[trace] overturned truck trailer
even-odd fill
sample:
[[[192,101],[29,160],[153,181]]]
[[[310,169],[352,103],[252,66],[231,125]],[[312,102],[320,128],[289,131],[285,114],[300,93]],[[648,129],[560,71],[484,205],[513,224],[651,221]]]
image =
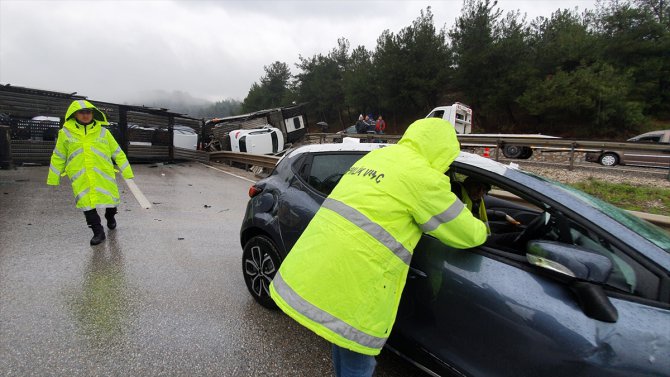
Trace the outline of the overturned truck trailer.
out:
[[[303,110],[304,106],[300,105],[262,110],[252,113],[220,118],[214,118],[205,122],[205,137],[209,143],[210,149],[227,150],[232,150],[231,143],[230,132],[236,130],[243,130],[260,129],[270,127],[278,129],[282,134],[285,145],[280,146],[280,151],[302,139],[306,133],[306,117]]]

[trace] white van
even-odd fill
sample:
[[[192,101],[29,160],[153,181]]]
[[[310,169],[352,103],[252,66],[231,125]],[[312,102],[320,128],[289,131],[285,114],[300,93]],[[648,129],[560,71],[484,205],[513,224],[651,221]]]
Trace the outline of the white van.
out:
[[[260,129],[244,129],[232,130],[229,134],[232,152],[240,152],[254,154],[274,154],[284,149],[284,138],[280,129],[267,125]]]

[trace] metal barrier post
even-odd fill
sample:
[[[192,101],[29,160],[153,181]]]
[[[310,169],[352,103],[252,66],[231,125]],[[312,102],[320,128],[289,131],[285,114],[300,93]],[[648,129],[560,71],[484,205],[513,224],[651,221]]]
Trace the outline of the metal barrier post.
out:
[[[568,170],[571,171],[575,170],[574,169],[574,156],[576,144],[574,141],[571,145],[571,148],[569,158],[569,166]]]
[[[0,169],[12,169],[13,166],[11,148],[11,141],[10,126],[0,126]]]
[[[128,134],[127,113],[128,109],[122,106],[119,106],[119,120],[118,124],[119,128],[119,140],[117,140],[121,148],[127,156],[129,154],[128,147],[129,145]]]
[[[168,118],[168,132],[169,148],[168,157],[170,161],[174,161],[174,117],[175,116],[171,115]]]
[[[499,162],[499,151],[503,146],[504,148],[504,141],[502,141],[499,139],[497,139],[496,142],[495,161]]]

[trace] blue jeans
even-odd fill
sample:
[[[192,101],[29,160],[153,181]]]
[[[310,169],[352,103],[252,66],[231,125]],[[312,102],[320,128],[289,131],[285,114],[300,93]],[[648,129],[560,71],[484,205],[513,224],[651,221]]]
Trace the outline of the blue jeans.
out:
[[[333,344],[332,347],[332,358],[335,371],[337,377],[368,377],[372,376],[376,365],[376,361],[374,356],[366,355],[351,351]]]

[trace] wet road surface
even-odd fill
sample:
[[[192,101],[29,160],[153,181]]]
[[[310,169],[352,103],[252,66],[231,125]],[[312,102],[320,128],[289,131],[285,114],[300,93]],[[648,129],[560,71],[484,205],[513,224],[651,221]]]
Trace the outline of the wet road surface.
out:
[[[239,230],[247,199],[250,174],[234,170],[238,178],[196,163],[164,165],[134,164],[135,181],[153,206],[143,210],[123,182],[119,182],[122,202],[117,216],[118,228],[107,232],[107,239],[101,246],[88,246],[92,233],[86,226],[82,212],[75,208],[68,180],[64,177],[60,187],[49,187],[45,184],[48,167],[21,167],[15,170],[0,170],[0,374],[7,376],[49,375],[58,376],[332,376],[329,344],[278,311],[269,311],[256,304],[247,291],[242,276]],[[419,370],[390,352],[382,351],[375,376],[422,376]]]

